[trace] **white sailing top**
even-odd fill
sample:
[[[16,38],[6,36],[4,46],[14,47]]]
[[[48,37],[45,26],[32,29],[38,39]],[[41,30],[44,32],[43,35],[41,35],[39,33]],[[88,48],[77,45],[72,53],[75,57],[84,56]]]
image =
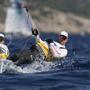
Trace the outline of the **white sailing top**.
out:
[[[50,44],[50,48],[52,53],[55,58],[61,58],[66,57],[68,52],[64,45],[62,45],[59,43],[54,41],[54,42]]]
[[[53,41],[52,44],[51,42],[49,46],[46,41],[44,41],[38,36],[37,35],[36,39],[41,42],[46,43],[44,44],[48,46],[48,48],[50,48],[54,58],[62,58],[66,57],[68,52],[65,46],[60,44],[61,43],[59,43],[55,41]]]
[[[8,55],[9,54],[9,50],[7,46],[4,44],[0,44],[0,53]]]

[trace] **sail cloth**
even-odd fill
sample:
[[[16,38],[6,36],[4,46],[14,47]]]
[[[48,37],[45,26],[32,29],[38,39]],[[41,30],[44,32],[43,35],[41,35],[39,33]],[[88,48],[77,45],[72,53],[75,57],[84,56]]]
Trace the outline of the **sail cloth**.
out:
[[[7,10],[6,20],[5,27],[5,32],[8,33],[20,33],[26,35],[31,35],[32,24],[31,20],[32,22],[31,18],[32,19],[30,15],[28,15],[28,13],[25,8],[24,9],[21,5],[20,7],[21,3],[16,1],[19,1],[17,0],[13,0],[15,1],[10,4],[12,4]]]

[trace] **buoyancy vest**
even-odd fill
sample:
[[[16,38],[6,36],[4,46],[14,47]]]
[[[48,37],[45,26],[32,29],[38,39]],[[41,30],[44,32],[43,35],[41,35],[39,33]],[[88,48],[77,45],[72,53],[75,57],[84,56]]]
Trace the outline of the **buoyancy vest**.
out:
[[[47,46],[45,42],[36,41],[37,45],[39,46],[42,51],[45,58],[45,60],[49,61],[53,60],[53,56],[50,49],[48,45]]]
[[[0,59],[4,59],[3,60],[7,59],[9,55],[9,51],[7,46],[3,44],[0,44]]]

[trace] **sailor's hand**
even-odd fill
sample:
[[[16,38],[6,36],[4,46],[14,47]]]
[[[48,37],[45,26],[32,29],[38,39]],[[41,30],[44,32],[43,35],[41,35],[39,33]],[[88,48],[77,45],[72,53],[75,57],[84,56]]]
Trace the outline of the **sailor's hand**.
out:
[[[36,29],[32,29],[32,35],[36,36],[39,35],[39,31],[35,28]]]
[[[46,39],[46,42],[49,44],[53,42],[53,40],[51,39]]]

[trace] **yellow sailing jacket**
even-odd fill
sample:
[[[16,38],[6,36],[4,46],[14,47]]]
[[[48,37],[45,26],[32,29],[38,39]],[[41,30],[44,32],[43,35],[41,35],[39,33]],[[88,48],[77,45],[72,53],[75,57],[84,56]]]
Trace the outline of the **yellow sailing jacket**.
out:
[[[36,41],[37,45],[41,48],[44,54],[45,58],[45,60],[50,61],[53,59],[53,56],[49,47],[47,45],[46,46],[44,42]]]
[[[9,54],[1,53],[0,55],[0,59],[4,59],[4,60],[8,58]]]

